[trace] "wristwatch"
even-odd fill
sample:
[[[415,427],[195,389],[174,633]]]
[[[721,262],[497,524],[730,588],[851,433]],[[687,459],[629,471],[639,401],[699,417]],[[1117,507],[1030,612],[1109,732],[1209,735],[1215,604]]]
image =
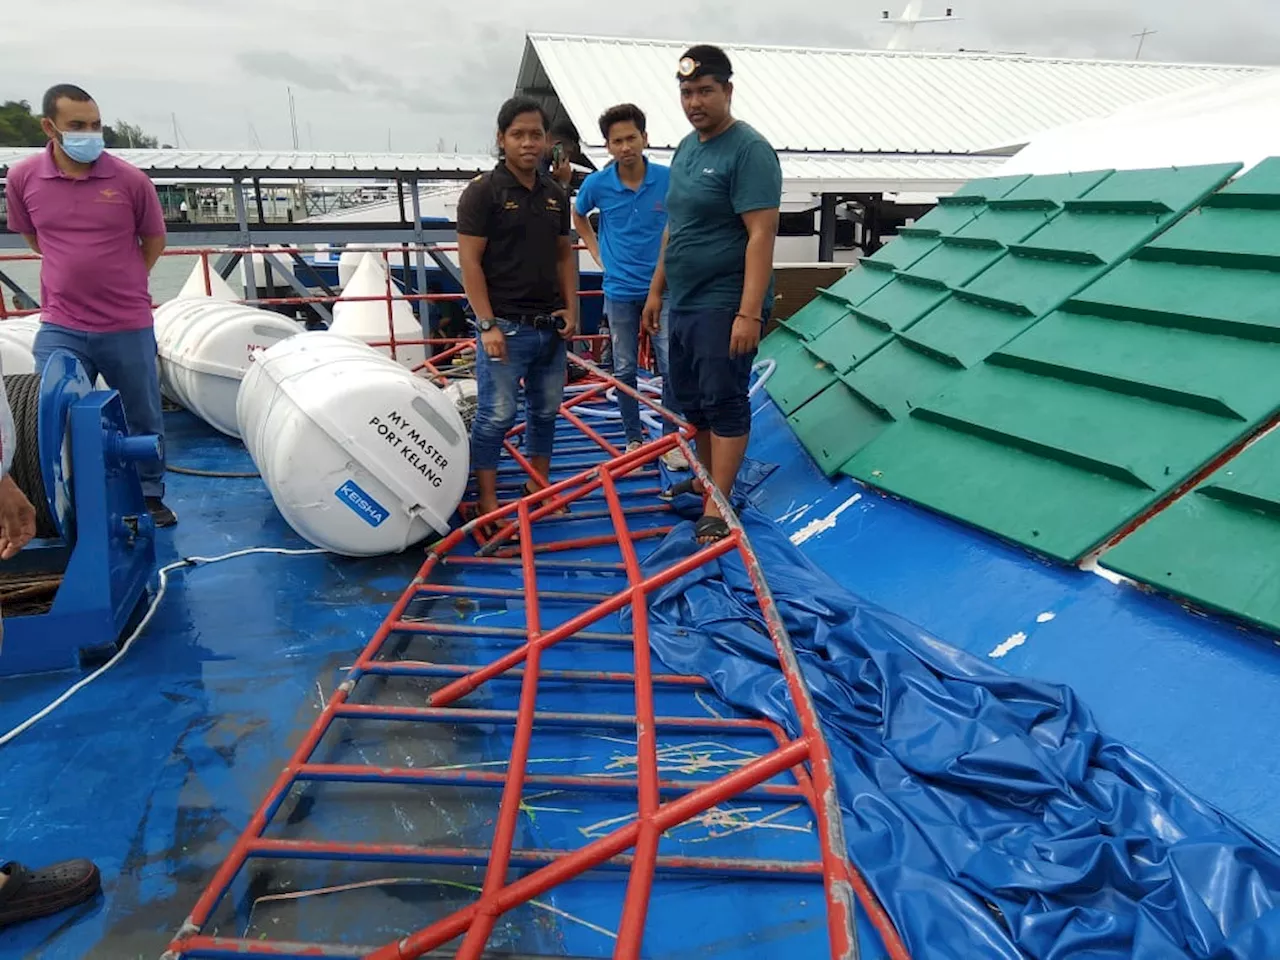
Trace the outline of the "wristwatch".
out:
[[[496,327],[497,323],[495,319],[477,319],[476,324],[478,330],[482,333],[488,332]]]

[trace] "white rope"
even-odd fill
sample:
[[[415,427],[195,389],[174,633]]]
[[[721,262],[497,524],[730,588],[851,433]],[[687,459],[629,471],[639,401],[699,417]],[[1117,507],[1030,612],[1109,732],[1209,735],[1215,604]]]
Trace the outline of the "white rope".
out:
[[[167,589],[169,573],[180,568],[204,566],[253,554],[274,554],[288,556],[299,556],[320,554],[326,552],[318,549],[297,549],[256,547],[241,550],[213,557],[190,557],[167,565],[159,570],[158,589],[143,618],[118,651],[109,661],[95,671],[74,684],[46,707],[0,737],[0,747],[8,743],[49,715],[66,702],[75,694],[106,673],[124,658],[132,646],[148,625],[163,599]]]

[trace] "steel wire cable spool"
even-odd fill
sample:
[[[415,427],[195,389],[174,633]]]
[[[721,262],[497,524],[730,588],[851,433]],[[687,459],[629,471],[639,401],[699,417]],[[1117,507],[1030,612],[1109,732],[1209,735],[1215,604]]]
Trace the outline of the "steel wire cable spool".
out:
[[[463,421],[468,432],[471,430],[478,410],[478,388],[476,380],[471,377],[460,378],[454,380],[444,388],[444,392],[454,404]]]
[[[40,374],[19,374],[4,376],[4,384],[13,416],[15,431],[11,476],[36,510],[36,538],[59,538],[58,527],[50,510],[41,467],[38,427],[41,379]]]

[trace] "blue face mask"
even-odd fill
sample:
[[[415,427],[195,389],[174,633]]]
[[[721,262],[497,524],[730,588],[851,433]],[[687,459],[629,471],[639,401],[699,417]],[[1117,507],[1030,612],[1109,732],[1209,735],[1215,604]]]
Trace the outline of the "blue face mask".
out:
[[[70,132],[58,131],[61,138],[60,142],[63,150],[73,161],[87,164],[95,162],[101,155],[104,149],[104,140],[102,132]]]

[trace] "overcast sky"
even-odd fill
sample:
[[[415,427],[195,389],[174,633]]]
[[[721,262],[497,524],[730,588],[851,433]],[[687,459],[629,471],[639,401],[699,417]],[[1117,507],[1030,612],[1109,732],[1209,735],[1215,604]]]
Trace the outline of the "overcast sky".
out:
[[[7,0],[0,26],[0,98],[37,101],[48,84],[75,81],[93,92],[107,120],[128,119],[170,143],[176,114],[181,147],[209,149],[290,148],[287,86],[294,88],[301,148],[323,149],[424,151],[488,149],[496,106],[512,91],[527,32],[560,32],[650,38],[882,48],[890,32],[876,23],[886,6],[897,16],[904,0],[654,0],[612,4],[595,0],[488,0],[447,4],[434,0],[368,4],[347,0]],[[1133,58],[1137,42],[1132,35],[1146,28],[1157,32],[1146,39],[1142,59],[1280,65],[1280,0],[952,0],[962,23],[917,27],[915,46],[928,49],[983,49],[1072,56]],[[947,0],[926,0],[926,13],[941,13]]]

